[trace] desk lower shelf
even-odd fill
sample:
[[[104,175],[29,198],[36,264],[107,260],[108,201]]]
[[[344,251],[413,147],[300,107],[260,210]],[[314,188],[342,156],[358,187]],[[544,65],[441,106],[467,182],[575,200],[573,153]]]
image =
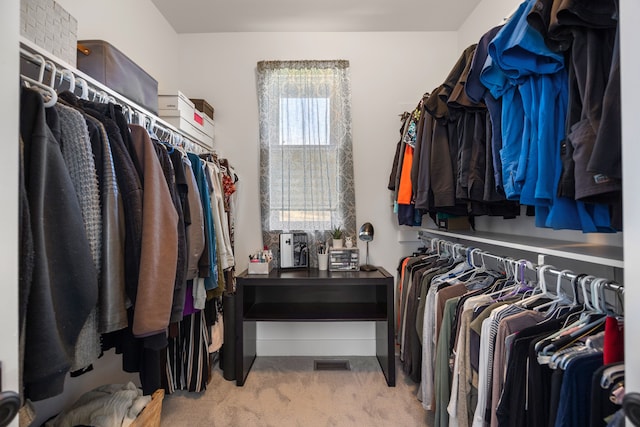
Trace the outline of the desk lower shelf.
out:
[[[265,303],[257,303],[248,308],[244,314],[244,320],[267,321],[376,321],[378,320],[383,321],[387,319],[387,308],[386,303],[379,303]]]

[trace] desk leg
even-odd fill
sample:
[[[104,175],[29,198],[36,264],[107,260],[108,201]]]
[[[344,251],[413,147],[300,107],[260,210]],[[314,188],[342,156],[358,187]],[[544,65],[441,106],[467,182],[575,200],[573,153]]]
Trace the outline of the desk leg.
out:
[[[376,321],[376,355],[389,387],[394,387],[396,382],[395,361],[395,352],[393,328],[393,320],[388,321]]]
[[[250,370],[255,360],[257,352],[256,349],[256,344],[257,334],[255,321],[245,321],[241,325],[242,334],[236,337],[237,341],[236,368],[236,376],[237,386],[243,386]]]

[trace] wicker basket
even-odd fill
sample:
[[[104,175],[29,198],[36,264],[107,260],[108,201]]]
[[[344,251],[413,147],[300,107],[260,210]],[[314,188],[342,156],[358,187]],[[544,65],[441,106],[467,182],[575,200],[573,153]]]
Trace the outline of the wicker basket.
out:
[[[164,396],[164,389],[158,389],[152,394],[152,399],[144,408],[135,420],[129,427],[160,427],[162,407],[162,404]]]

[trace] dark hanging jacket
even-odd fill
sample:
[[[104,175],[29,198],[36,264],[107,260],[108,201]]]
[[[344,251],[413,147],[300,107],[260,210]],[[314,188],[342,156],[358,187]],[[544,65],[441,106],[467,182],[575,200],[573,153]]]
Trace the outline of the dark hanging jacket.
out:
[[[97,302],[98,293],[97,274],[91,255],[79,203],[59,146],[45,122],[45,111],[41,94],[24,88],[21,94],[20,131],[24,144],[24,170],[25,187],[30,215],[34,254],[33,273],[24,315],[24,375],[23,379],[25,396],[35,401],[45,399],[62,393],[65,378],[79,333],[89,314]]]

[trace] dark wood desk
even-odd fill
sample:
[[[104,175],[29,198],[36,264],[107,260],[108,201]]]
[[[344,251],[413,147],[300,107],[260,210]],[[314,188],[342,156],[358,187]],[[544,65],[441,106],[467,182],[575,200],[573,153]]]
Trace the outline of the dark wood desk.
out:
[[[394,277],[380,267],[377,271],[336,272],[320,271],[316,269],[304,270],[273,270],[269,275],[250,275],[245,271],[237,277],[235,315],[236,340],[235,344],[236,376],[237,385],[242,387],[256,357],[256,321],[374,321],[376,333],[376,355],[389,386],[395,386],[394,305]]]

